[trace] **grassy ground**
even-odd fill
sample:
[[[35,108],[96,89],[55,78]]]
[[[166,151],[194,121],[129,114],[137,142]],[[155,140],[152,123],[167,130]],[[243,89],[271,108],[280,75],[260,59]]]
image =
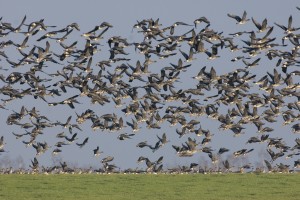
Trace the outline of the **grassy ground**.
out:
[[[201,174],[169,175],[152,175],[148,174],[142,175],[125,175],[121,174],[115,175],[95,175],[97,174],[86,175],[0,175],[0,200],[13,199],[15,200],[22,199],[103,199],[107,200],[112,199],[137,199],[141,200],[150,199],[197,199],[216,200],[220,199],[225,200],[240,200],[249,199],[253,200],[260,199],[264,200],[268,199],[277,200],[287,199],[292,200],[300,200],[300,174],[233,174],[205,175]]]

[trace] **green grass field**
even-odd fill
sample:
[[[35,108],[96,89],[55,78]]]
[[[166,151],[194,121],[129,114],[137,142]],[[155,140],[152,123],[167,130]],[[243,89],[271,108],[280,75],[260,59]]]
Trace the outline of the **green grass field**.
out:
[[[201,174],[165,175],[142,174],[136,175],[126,175],[122,174],[106,175],[98,175],[94,174],[86,175],[21,175],[14,174],[10,175],[0,175],[0,200],[13,199],[44,199],[103,199],[107,200],[112,199],[137,199],[141,200],[150,199],[169,199],[173,200],[178,199],[229,200],[259,199],[266,200],[280,200],[284,199],[293,200],[300,200],[300,173],[295,174],[209,174],[205,175]]]

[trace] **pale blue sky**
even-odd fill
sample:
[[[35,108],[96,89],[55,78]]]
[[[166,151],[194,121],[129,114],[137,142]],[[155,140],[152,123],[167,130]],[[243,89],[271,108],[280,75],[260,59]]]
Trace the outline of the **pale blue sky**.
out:
[[[210,20],[211,28],[228,36],[227,34],[245,30],[250,31],[256,29],[251,21],[242,26],[238,26],[234,20],[227,17],[227,13],[241,15],[245,9],[249,18],[253,17],[260,22],[266,17],[269,23],[273,27],[275,23],[286,25],[289,16],[293,15],[293,24],[299,24],[300,11],[296,9],[297,1],[238,1],[188,1],[159,1],[155,0],[149,1],[62,1],[55,0],[47,1],[6,1],[0,0],[0,13],[3,21],[10,22],[16,27],[25,15],[27,16],[26,22],[32,22],[43,18],[46,25],[56,25],[58,29],[74,22],[78,23],[81,29],[77,36],[92,29],[104,21],[111,23],[114,27],[105,34],[105,40],[101,42],[104,46],[97,59],[107,59],[109,55],[107,52],[108,48],[106,41],[110,36],[122,36],[131,41],[141,42],[141,37],[136,30],[132,31],[132,26],[139,20],[151,18],[155,19],[159,18],[164,27],[169,26],[178,21],[192,24],[195,19],[204,16]],[[98,131],[92,132],[89,123],[82,126],[83,132],[78,132],[79,142],[86,137],[90,138],[89,143],[83,149],[79,149],[75,144],[62,148],[63,152],[61,156],[64,161],[82,166],[88,166],[101,167],[100,162],[101,158],[110,155],[115,157],[114,163],[123,169],[131,167],[139,167],[144,168],[145,164],[136,165],[136,161],[139,156],[146,156],[152,161],[163,155],[165,168],[209,159],[205,153],[198,153],[191,158],[180,158],[176,156],[176,151],[170,146],[174,144],[179,145],[187,140],[188,136],[179,139],[175,131],[179,126],[170,128],[166,122],[160,130],[148,130],[143,124],[141,130],[132,140],[122,141],[117,140],[118,133],[110,133]],[[31,147],[25,149],[22,139],[16,140],[10,132],[14,131],[20,133],[25,131],[18,128],[7,126],[5,122],[8,115],[12,113],[12,110],[19,111],[22,105],[30,109],[34,106],[44,115],[48,116],[51,121],[60,120],[64,123],[69,115],[73,115],[72,122],[75,122],[75,112],[66,106],[49,107],[42,101],[32,101],[32,97],[26,97],[21,100],[16,100],[6,105],[9,111],[0,110],[0,125],[3,131],[0,135],[4,135],[7,144],[5,148],[9,153],[0,155],[0,160],[7,156],[13,160],[20,156],[24,159],[26,168],[35,154],[35,150]],[[234,139],[231,132],[227,131],[223,133],[217,130],[219,122],[208,120],[203,117],[199,119],[204,129],[210,129],[215,135],[211,146],[217,150],[223,146],[231,149],[231,153],[242,148],[253,148],[257,150],[251,153],[251,161],[255,164],[262,164],[263,159],[269,158],[261,153],[265,151],[265,144],[251,145],[244,145],[248,138],[257,135],[254,125],[246,125],[246,134]],[[180,76],[184,82],[177,85],[183,88],[187,88],[197,83],[190,78],[205,65],[209,67],[214,66],[218,74],[228,72],[235,68],[244,67],[242,62],[231,63],[230,60],[241,53],[232,54],[227,50],[220,51],[221,58],[213,61],[208,61],[205,55],[201,55],[192,63],[193,67]],[[94,110],[100,116],[107,113],[115,112],[122,117],[122,113],[111,104],[104,107],[97,105],[91,105],[88,99],[80,98],[81,105],[76,105],[76,111],[80,113],[89,108]],[[157,139],[156,134],[161,135],[166,132],[171,142],[154,153],[147,149],[135,148],[136,143],[147,140],[149,144],[154,145]],[[278,124],[270,124],[277,129],[269,135],[276,137],[282,137],[292,145],[296,135],[292,135],[290,127],[281,127],[282,119],[278,117]],[[252,73],[257,75],[257,81],[265,71],[272,72],[276,61],[270,61],[265,58],[261,62],[259,68],[253,69]],[[52,146],[59,140],[52,136],[65,130],[58,128],[45,130],[45,134],[39,137],[40,142],[47,141]],[[53,158],[51,154],[53,148],[38,158],[43,165],[51,165]],[[179,54],[173,58],[154,64],[153,69],[168,66],[170,62],[175,63],[180,56]],[[98,144],[104,153],[100,158],[94,158],[92,151]],[[135,63],[137,59],[144,59],[141,55],[135,54],[132,47],[130,51],[131,64]],[[272,35],[277,38],[276,42],[280,42],[284,32],[277,28]],[[188,32],[189,28],[178,28],[178,33]],[[71,37],[69,41],[80,40],[84,42],[82,38]],[[17,36],[11,40],[21,41],[22,39]],[[204,138],[198,138],[193,135],[188,135],[200,141]],[[127,121],[131,121],[131,116],[123,118]],[[123,132],[131,133],[130,129],[126,128]],[[73,96],[71,92],[64,97]],[[35,44],[33,39],[29,44]],[[1,67],[5,62],[0,62]],[[45,44],[45,40],[39,44]],[[6,98],[2,94],[0,98]],[[48,97],[49,102],[53,100]],[[281,162],[286,162],[283,158]],[[0,38],[0,42],[4,39]]]

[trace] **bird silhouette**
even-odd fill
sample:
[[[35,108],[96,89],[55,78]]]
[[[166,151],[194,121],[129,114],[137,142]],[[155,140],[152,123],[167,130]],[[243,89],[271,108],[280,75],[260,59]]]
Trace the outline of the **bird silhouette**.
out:
[[[257,151],[266,156],[263,163],[270,172],[288,172],[293,166],[299,168],[299,155],[300,143],[296,133],[300,133],[299,116],[300,107],[299,100],[299,41],[297,22],[292,20],[295,16],[289,15],[287,25],[282,25],[276,22],[274,26],[269,26],[269,17],[259,21],[256,16],[249,16],[245,10],[241,16],[227,13],[228,18],[233,18],[237,24],[245,24],[252,19],[247,29],[243,26],[236,26],[236,31],[232,33],[218,29],[207,16],[198,17],[190,22],[176,21],[167,26],[163,25],[159,19],[144,19],[134,22],[133,29],[141,40],[117,35],[113,25],[105,21],[99,23],[86,30],[75,22],[59,28],[46,23],[46,19],[35,20],[31,21],[25,16],[16,24],[0,17],[0,37],[4,39],[0,43],[0,81],[0,107],[4,117],[0,120],[3,127],[10,126],[13,131],[7,133],[3,132],[0,141],[0,155],[19,150],[11,146],[13,138],[22,139],[19,143],[27,147],[23,152],[32,151],[35,157],[31,162],[29,169],[35,173],[93,173],[92,169],[79,169],[68,166],[65,161],[59,160],[61,165],[48,167],[39,166],[38,157],[46,158],[48,149],[54,155],[66,156],[69,148],[75,148],[76,153],[93,150],[94,156],[98,157],[103,153],[93,141],[108,142],[105,138],[113,138],[119,141],[117,148],[123,148],[121,154],[115,157],[117,162],[132,147],[141,154],[137,161],[146,161],[141,170],[127,170],[131,172],[156,173],[168,172],[191,173],[212,171],[241,172],[253,170],[255,164],[241,161],[250,157],[254,159]],[[113,163],[115,150],[113,143],[109,143],[107,149],[102,150],[112,155],[101,159],[98,173],[117,173],[120,168]],[[168,170],[164,166],[172,156],[178,156],[180,160],[189,162],[199,154],[208,154],[203,158],[209,161],[207,167],[194,162]],[[230,145],[236,140],[240,141],[238,146]],[[168,156],[164,154],[170,150],[175,149]],[[285,134],[277,135],[283,128]],[[152,161],[152,156],[157,156],[157,160]],[[107,150],[113,146],[113,153]]]

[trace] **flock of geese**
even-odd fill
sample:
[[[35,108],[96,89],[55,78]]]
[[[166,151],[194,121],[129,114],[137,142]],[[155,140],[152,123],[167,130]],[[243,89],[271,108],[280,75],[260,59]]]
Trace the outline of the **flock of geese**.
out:
[[[0,92],[2,113],[10,112],[8,116],[1,115],[1,121],[5,118],[8,126],[21,128],[20,132],[1,133],[0,146],[0,157],[12,150],[6,148],[8,134],[13,134],[20,144],[36,150],[28,170],[23,171],[53,173],[118,172],[121,166],[114,165],[114,155],[102,157],[104,150],[101,146],[91,147],[91,152],[100,162],[100,169],[74,169],[62,160],[58,166],[43,167],[39,162],[39,157],[47,151],[52,151],[53,156],[62,154],[66,145],[71,145],[86,149],[92,136],[91,132],[105,132],[122,141],[128,141],[147,128],[157,136],[157,142],[150,145],[146,138],[136,144],[137,151],[141,148],[149,149],[149,153],[156,153],[159,149],[172,148],[177,157],[191,157],[200,154],[207,156],[211,163],[210,168],[205,168],[199,163],[192,162],[187,166],[182,166],[170,169],[163,166],[164,155],[153,161],[144,155],[137,158],[138,163],[145,162],[144,168],[123,170],[126,172],[146,172],[150,173],[169,172],[204,172],[209,171],[228,172],[237,167],[239,172],[247,169],[274,172],[285,172],[300,168],[300,139],[296,138],[292,144],[286,143],[285,138],[300,133],[300,108],[299,61],[300,36],[297,32],[300,28],[293,23],[293,16],[288,17],[287,24],[269,23],[265,18],[261,23],[253,17],[249,18],[246,11],[241,15],[228,14],[228,23],[236,23],[236,27],[242,31],[228,34],[214,30],[209,19],[201,16],[192,23],[176,22],[168,26],[163,26],[158,19],[144,19],[134,24],[133,31],[141,36],[141,42],[132,42],[121,36],[104,37],[114,28],[109,22],[100,23],[90,30],[82,33],[79,24],[73,23],[61,28],[47,24],[44,19],[30,22],[24,17],[19,25],[14,25],[0,18],[0,56],[1,70]],[[216,150],[209,145],[220,133],[212,133],[207,124],[202,123],[204,118],[212,120],[214,125],[219,126],[219,132],[229,132],[230,137],[245,134],[249,136],[243,149],[235,149],[235,144],[225,142]],[[253,143],[261,144],[269,156],[264,159],[262,169],[255,168],[251,163],[235,167],[233,160],[253,153]],[[210,67],[195,65],[196,59],[208,62],[217,59],[222,59],[220,55],[223,51],[227,53],[233,63],[238,63],[243,67],[230,69],[228,73],[221,74],[217,72],[221,66]],[[69,116],[62,122],[54,119],[58,116],[45,116],[36,107],[28,107],[28,100],[49,110],[56,108],[68,111]],[[57,143],[51,143],[38,139],[43,135],[50,135],[54,127],[61,127],[64,131],[56,135]],[[282,133],[282,137],[273,137],[274,126],[279,124],[283,126],[289,126],[289,132]],[[261,59],[269,62],[267,73],[253,74],[253,68],[264,68]],[[14,109],[12,102],[26,98],[20,110]],[[100,112],[108,105],[114,105],[114,110],[105,114]],[[180,144],[172,143],[171,138],[175,135],[185,141]],[[254,30],[244,31],[242,26],[252,22]],[[283,163],[284,158],[293,158],[294,166]],[[86,100],[99,106],[97,110],[90,109]],[[75,109],[83,104],[87,109],[81,113]],[[257,128],[257,132],[247,132],[248,125]],[[90,127],[90,132],[81,133],[83,125]],[[273,36],[275,29],[283,35],[279,38]],[[192,77],[187,75],[191,69],[198,71]],[[9,168],[0,171],[13,173],[14,169]],[[167,66],[161,65],[162,59],[170,64]],[[271,66],[271,60],[276,60],[275,66]],[[22,38],[22,42],[17,42],[14,38]],[[105,47],[110,50],[104,52]],[[175,128],[163,128],[170,126]]]

